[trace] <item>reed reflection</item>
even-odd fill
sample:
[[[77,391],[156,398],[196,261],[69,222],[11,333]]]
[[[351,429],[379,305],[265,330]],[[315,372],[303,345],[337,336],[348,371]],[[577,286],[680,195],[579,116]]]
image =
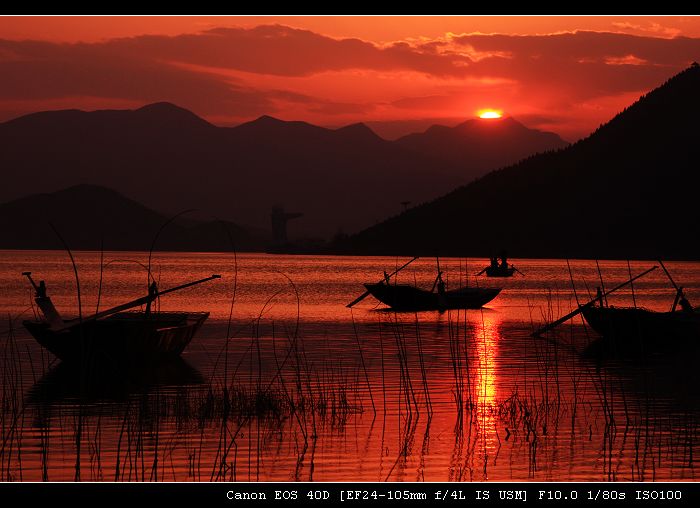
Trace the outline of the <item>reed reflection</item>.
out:
[[[0,479],[37,480],[287,481],[291,480],[434,481],[656,480],[694,479],[691,457],[698,456],[697,397],[680,397],[698,386],[692,357],[596,364],[578,355],[590,341],[589,332],[575,322],[551,340],[532,339],[529,317],[550,304],[556,317],[569,311],[567,299],[560,309],[545,289],[553,283],[569,288],[566,261],[540,261],[527,265],[527,277],[508,281],[509,287],[484,310],[405,312],[375,310],[370,301],[350,312],[343,306],[357,296],[358,280],[370,279],[388,260],[339,258],[314,260],[250,255],[242,259],[261,270],[242,264],[239,290],[229,331],[230,298],[220,286],[163,301],[173,309],[212,310],[212,315],[177,364],[126,372],[101,370],[90,377],[63,364],[47,367],[54,359],[35,342],[21,325],[10,328],[0,352],[4,425],[0,429],[5,448],[0,451]],[[194,255],[182,259],[168,253],[162,279],[183,280],[202,271],[224,271],[228,256]],[[107,290],[115,305],[132,297],[143,285],[143,278],[125,270],[123,279]],[[634,287],[639,301],[652,301],[667,281]],[[27,254],[11,252],[5,279],[15,280]],[[418,284],[430,288],[435,266],[415,262]],[[80,254],[95,261],[80,271],[87,281],[99,281],[99,255]],[[51,276],[58,294],[71,285],[70,272],[63,268]],[[18,285],[2,297],[5,302],[27,301],[26,287]],[[283,287],[277,268],[290,274],[301,299],[299,308],[289,285]],[[329,285],[331,264],[337,266],[338,286]],[[617,264],[604,262],[601,269],[618,273]],[[688,278],[698,278],[700,265],[694,263]],[[667,291],[657,301],[666,304]]]

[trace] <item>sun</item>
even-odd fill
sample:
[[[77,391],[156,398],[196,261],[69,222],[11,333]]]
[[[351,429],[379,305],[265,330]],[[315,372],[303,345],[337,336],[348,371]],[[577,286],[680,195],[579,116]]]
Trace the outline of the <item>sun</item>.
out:
[[[489,109],[482,109],[477,112],[479,118],[484,119],[497,119],[502,117],[503,116],[503,112],[499,110]]]

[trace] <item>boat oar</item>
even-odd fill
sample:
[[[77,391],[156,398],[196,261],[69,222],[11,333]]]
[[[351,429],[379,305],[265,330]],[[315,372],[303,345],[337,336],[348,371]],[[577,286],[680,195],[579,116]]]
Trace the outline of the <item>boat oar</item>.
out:
[[[27,271],[26,272],[22,272],[22,275],[27,277],[33,287],[37,292],[39,291],[39,287],[34,281],[31,276],[31,272]]]
[[[432,293],[437,285],[440,280],[441,282],[441,275],[442,273],[440,269],[439,257],[436,257],[437,267],[437,276],[430,291]]]
[[[677,292],[681,292],[682,294],[682,288],[679,288],[671,276],[669,272],[666,268],[661,259],[658,259],[659,262],[662,268],[673,286],[676,290]]]
[[[211,276],[191,282],[187,283],[171,288],[161,291],[155,293],[154,298],[162,296],[168,293],[176,291],[212,280],[221,278],[221,275],[217,274],[210,275]]]
[[[673,279],[663,263],[660,258],[658,260],[668,278],[676,291],[676,296],[673,304],[671,309],[672,313],[676,308],[681,298],[686,298],[683,292],[683,288],[678,286]]]
[[[418,255],[412,259],[378,282],[378,284],[389,278],[393,276],[406,267],[418,258]],[[350,308],[361,301],[372,293],[367,291],[350,303],[345,306]]]
[[[103,318],[132,308],[146,304],[153,301],[157,298],[163,295],[211,280],[221,278],[221,275],[215,274],[208,277],[184,284],[158,292],[153,293],[148,295],[131,301],[92,315],[81,320],[82,323]],[[69,325],[64,328],[69,328],[76,325],[76,323],[72,323]]]
[[[525,274],[513,266],[511,265],[514,271],[522,275],[523,276],[525,276]]]
[[[481,271],[476,274],[475,275],[475,276],[479,276],[485,272],[486,272],[486,270],[490,267],[486,267],[481,270]]]
[[[579,306],[577,309],[559,319],[540,328],[531,334],[536,337],[549,330],[561,324],[580,313],[585,309],[593,305],[595,302],[628,285],[634,281],[644,276],[658,268],[656,265],[651,268],[641,273],[636,276],[598,296],[587,303]]]

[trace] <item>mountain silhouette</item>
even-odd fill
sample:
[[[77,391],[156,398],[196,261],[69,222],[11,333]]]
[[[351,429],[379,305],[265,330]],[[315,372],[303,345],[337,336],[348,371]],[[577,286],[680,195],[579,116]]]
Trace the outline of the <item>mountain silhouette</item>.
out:
[[[435,156],[457,167],[465,168],[472,178],[479,177],[491,170],[509,165],[538,152],[543,152],[564,147],[568,144],[556,134],[528,128],[511,117],[495,119],[472,119],[453,127],[434,125],[422,133],[411,134],[394,141],[399,145],[422,154]]]
[[[37,194],[0,204],[0,228],[4,233],[0,238],[0,248],[25,249],[62,249],[63,245],[51,226],[52,224],[71,248],[89,250],[149,250],[157,234],[170,218],[129,199],[117,192],[106,188],[92,185],[79,185],[48,194]],[[206,222],[182,218],[167,225],[161,232],[155,245],[156,250],[228,251],[232,249],[231,240],[237,250],[259,250],[268,243],[269,233],[245,229],[229,222],[217,221]]]
[[[588,137],[564,149],[533,156],[514,165],[491,173],[438,199],[407,211],[359,233],[337,248],[353,253],[469,255],[490,255],[506,248],[513,257],[653,258],[660,256],[691,259],[700,259],[697,240],[700,230],[697,208],[697,192],[700,176],[700,68],[694,64],[658,88],[645,95]]]
[[[189,208],[239,223],[269,229],[271,208],[276,205],[305,215],[289,227],[290,237],[330,237],[339,231],[356,232],[402,209],[402,202],[420,203],[437,197],[474,178],[469,163],[455,158],[451,159],[382,139],[362,123],[336,129],[328,129],[301,122],[284,121],[267,116],[235,127],[216,127],[186,110],[169,103],[156,103],[134,110],[107,110],[88,112],[73,110],[35,113],[0,124],[0,167],[4,168],[5,178],[0,190],[0,202],[35,193],[49,193],[77,184],[92,184],[108,187],[129,196],[148,207],[168,214]]]

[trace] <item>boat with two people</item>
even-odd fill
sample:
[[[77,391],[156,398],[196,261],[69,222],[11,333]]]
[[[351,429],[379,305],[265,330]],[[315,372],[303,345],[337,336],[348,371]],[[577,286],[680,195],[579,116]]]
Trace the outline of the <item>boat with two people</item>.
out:
[[[516,272],[524,276],[524,273],[519,270],[513,265],[509,263],[505,251],[498,256],[494,256],[490,257],[490,264],[474,275],[478,276],[485,274],[489,277],[512,277]]]
[[[214,275],[164,290],[159,291],[155,282],[151,283],[147,295],[109,309],[87,316],[64,320],[47,294],[46,284],[43,280],[36,284],[29,272],[24,272],[34,289],[36,305],[40,311],[34,320],[26,320],[22,323],[39,344],[63,361],[73,363],[136,363],[153,360],[159,357],[171,357],[180,355],[209,315],[209,312],[193,312],[183,311],[169,312],[152,310],[152,303],[164,295],[219,278],[221,275]],[[129,310],[144,306],[145,310]]]
[[[495,298],[500,292],[502,288],[467,287],[467,286],[452,290],[448,290],[443,279],[438,260],[437,275],[431,289],[427,290],[408,284],[398,284],[395,278],[392,282],[391,277],[419,258],[415,257],[389,275],[384,271],[384,278],[376,283],[365,283],[366,292],[346,306],[351,307],[370,295],[396,311],[422,311],[435,310],[442,311],[454,309],[479,309]]]

